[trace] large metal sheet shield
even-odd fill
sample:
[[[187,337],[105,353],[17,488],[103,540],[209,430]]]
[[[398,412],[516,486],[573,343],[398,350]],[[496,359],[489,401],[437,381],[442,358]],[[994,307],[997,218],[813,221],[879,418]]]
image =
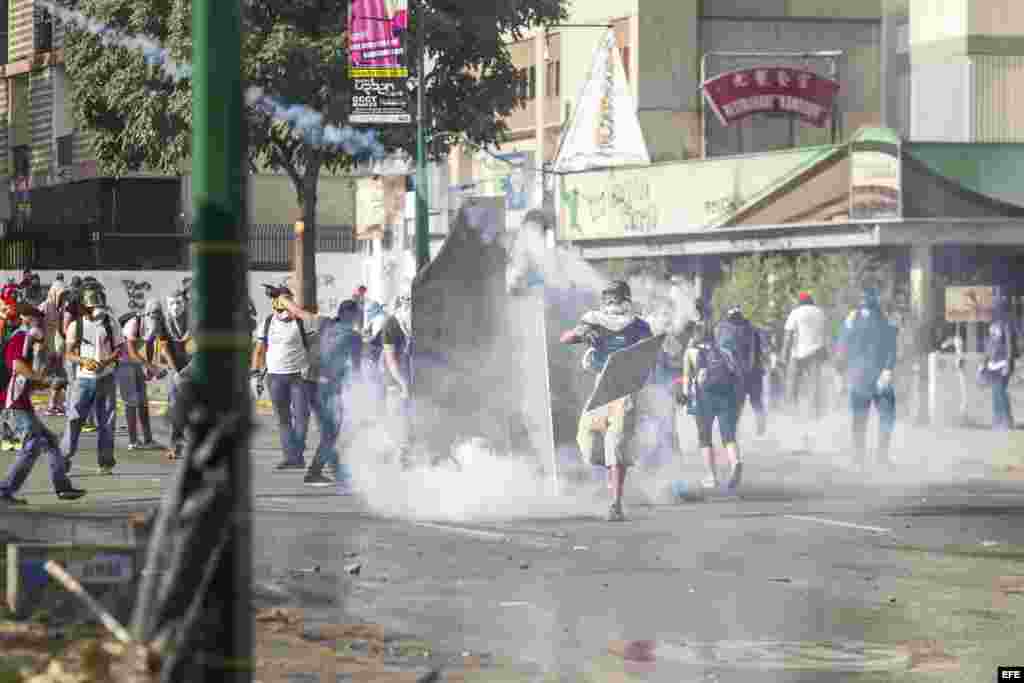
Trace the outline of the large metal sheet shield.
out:
[[[585,407],[585,413],[594,410],[623,397],[640,391],[647,382],[655,365],[658,355],[664,343],[665,335],[661,334],[644,340],[618,352],[611,354],[598,378],[593,392]]]

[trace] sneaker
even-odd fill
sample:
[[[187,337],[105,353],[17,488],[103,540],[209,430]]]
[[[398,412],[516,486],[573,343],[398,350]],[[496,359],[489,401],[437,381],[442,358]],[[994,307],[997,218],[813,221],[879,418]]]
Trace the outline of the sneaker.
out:
[[[732,467],[727,485],[727,489],[730,491],[735,491],[738,487],[741,481],[742,476],[743,464],[742,462],[737,462],[734,467]]]
[[[609,509],[607,520],[610,522],[621,522],[625,521],[625,518],[621,503],[612,503]]]
[[[127,450],[140,450],[142,447],[142,445],[136,442],[129,442],[127,446]]]
[[[706,489],[718,489],[718,482],[714,476],[709,475],[702,480],[701,486]]]
[[[95,425],[87,424],[82,426],[81,433],[93,433],[97,431],[97,427]]]
[[[114,466],[100,466],[98,469],[98,474],[106,476],[112,476],[114,471]]]
[[[14,451],[19,450],[20,444],[14,441],[5,439],[0,442],[0,450],[5,452],[10,451]]]
[[[17,498],[9,494],[4,495],[0,495],[0,505],[18,506],[23,505],[27,505],[28,503],[26,499]]]
[[[327,487],[335,483],[334,481],[321,472],[308,472],[305,476],[303,482],[306,485],[314,487]]]
[[[306,467],[304,462],[296,462],[282,461],[273,468],[278,472],[297,470],[305,470]]]
[[[55,492],[58,498],[65,501],[76,500],[85,496],[87,492],[85,490],[74,488],[74,487]]]

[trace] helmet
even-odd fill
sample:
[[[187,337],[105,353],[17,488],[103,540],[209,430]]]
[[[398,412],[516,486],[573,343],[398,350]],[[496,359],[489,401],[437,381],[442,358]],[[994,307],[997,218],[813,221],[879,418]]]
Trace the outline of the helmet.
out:
[[[600,292],[603,300],[610,300],[619,303],[627,301],[631,301],[631,290],[629,286],[625,281],[619,280],[614,280]]]
[[[878,288],[873,286],[866,286],[863,291],[862,305],[866,308],[875,309],[880,309],[880,293]]]
[[[81,304],[87,308],[106,307],[106,296],[103,287],[96,281],[84,283],[81,293]]]

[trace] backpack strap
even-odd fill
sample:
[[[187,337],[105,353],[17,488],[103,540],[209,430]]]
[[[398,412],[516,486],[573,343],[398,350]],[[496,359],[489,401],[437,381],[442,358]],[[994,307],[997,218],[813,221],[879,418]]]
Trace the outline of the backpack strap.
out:
[[[262,339],[264,340],[264,347],[269,346],[269,330],[272,320],[272,315],[268,315],[264,322]]]
[[[304,349],[308,354],[309,350],[309,344],[304,325],[301,319],[295,318],[297,324]],[[264,322],[262,339],[264,339],[264,347],[269,346],[269,333],[270,325],[272,321],[273,315],[268,315]]]
[[[302,319],[296,318],[295,320],[297,324],[304,349],[308,353],[309,351],[309,342],[306,333],[304,325]]]

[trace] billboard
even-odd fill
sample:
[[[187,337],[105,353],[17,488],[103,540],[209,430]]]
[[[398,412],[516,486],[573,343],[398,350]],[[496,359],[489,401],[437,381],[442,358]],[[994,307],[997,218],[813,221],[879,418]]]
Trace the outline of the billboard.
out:
[[[994,304],[993,303],[995,288],[991,286],[961,286],[959,287],[947,287],[945,291],[945,317],[947,322],[965,323],[992,322]]]
[[[726,72],[705,81],[702,85],[703,95],[723,126],[729,126],[756,113],[783,113],[793,115],[814,126],[826,127],[831,119],[834,101],[840,87],[837,81],[806,70],[788,67],[772,66]]]
[[[405,59],[404,38],[408,30],[408,0],[351,0],[349,8],[348,35],[350,60],[349,73],[350,78],[407,78],[409,74]]]

